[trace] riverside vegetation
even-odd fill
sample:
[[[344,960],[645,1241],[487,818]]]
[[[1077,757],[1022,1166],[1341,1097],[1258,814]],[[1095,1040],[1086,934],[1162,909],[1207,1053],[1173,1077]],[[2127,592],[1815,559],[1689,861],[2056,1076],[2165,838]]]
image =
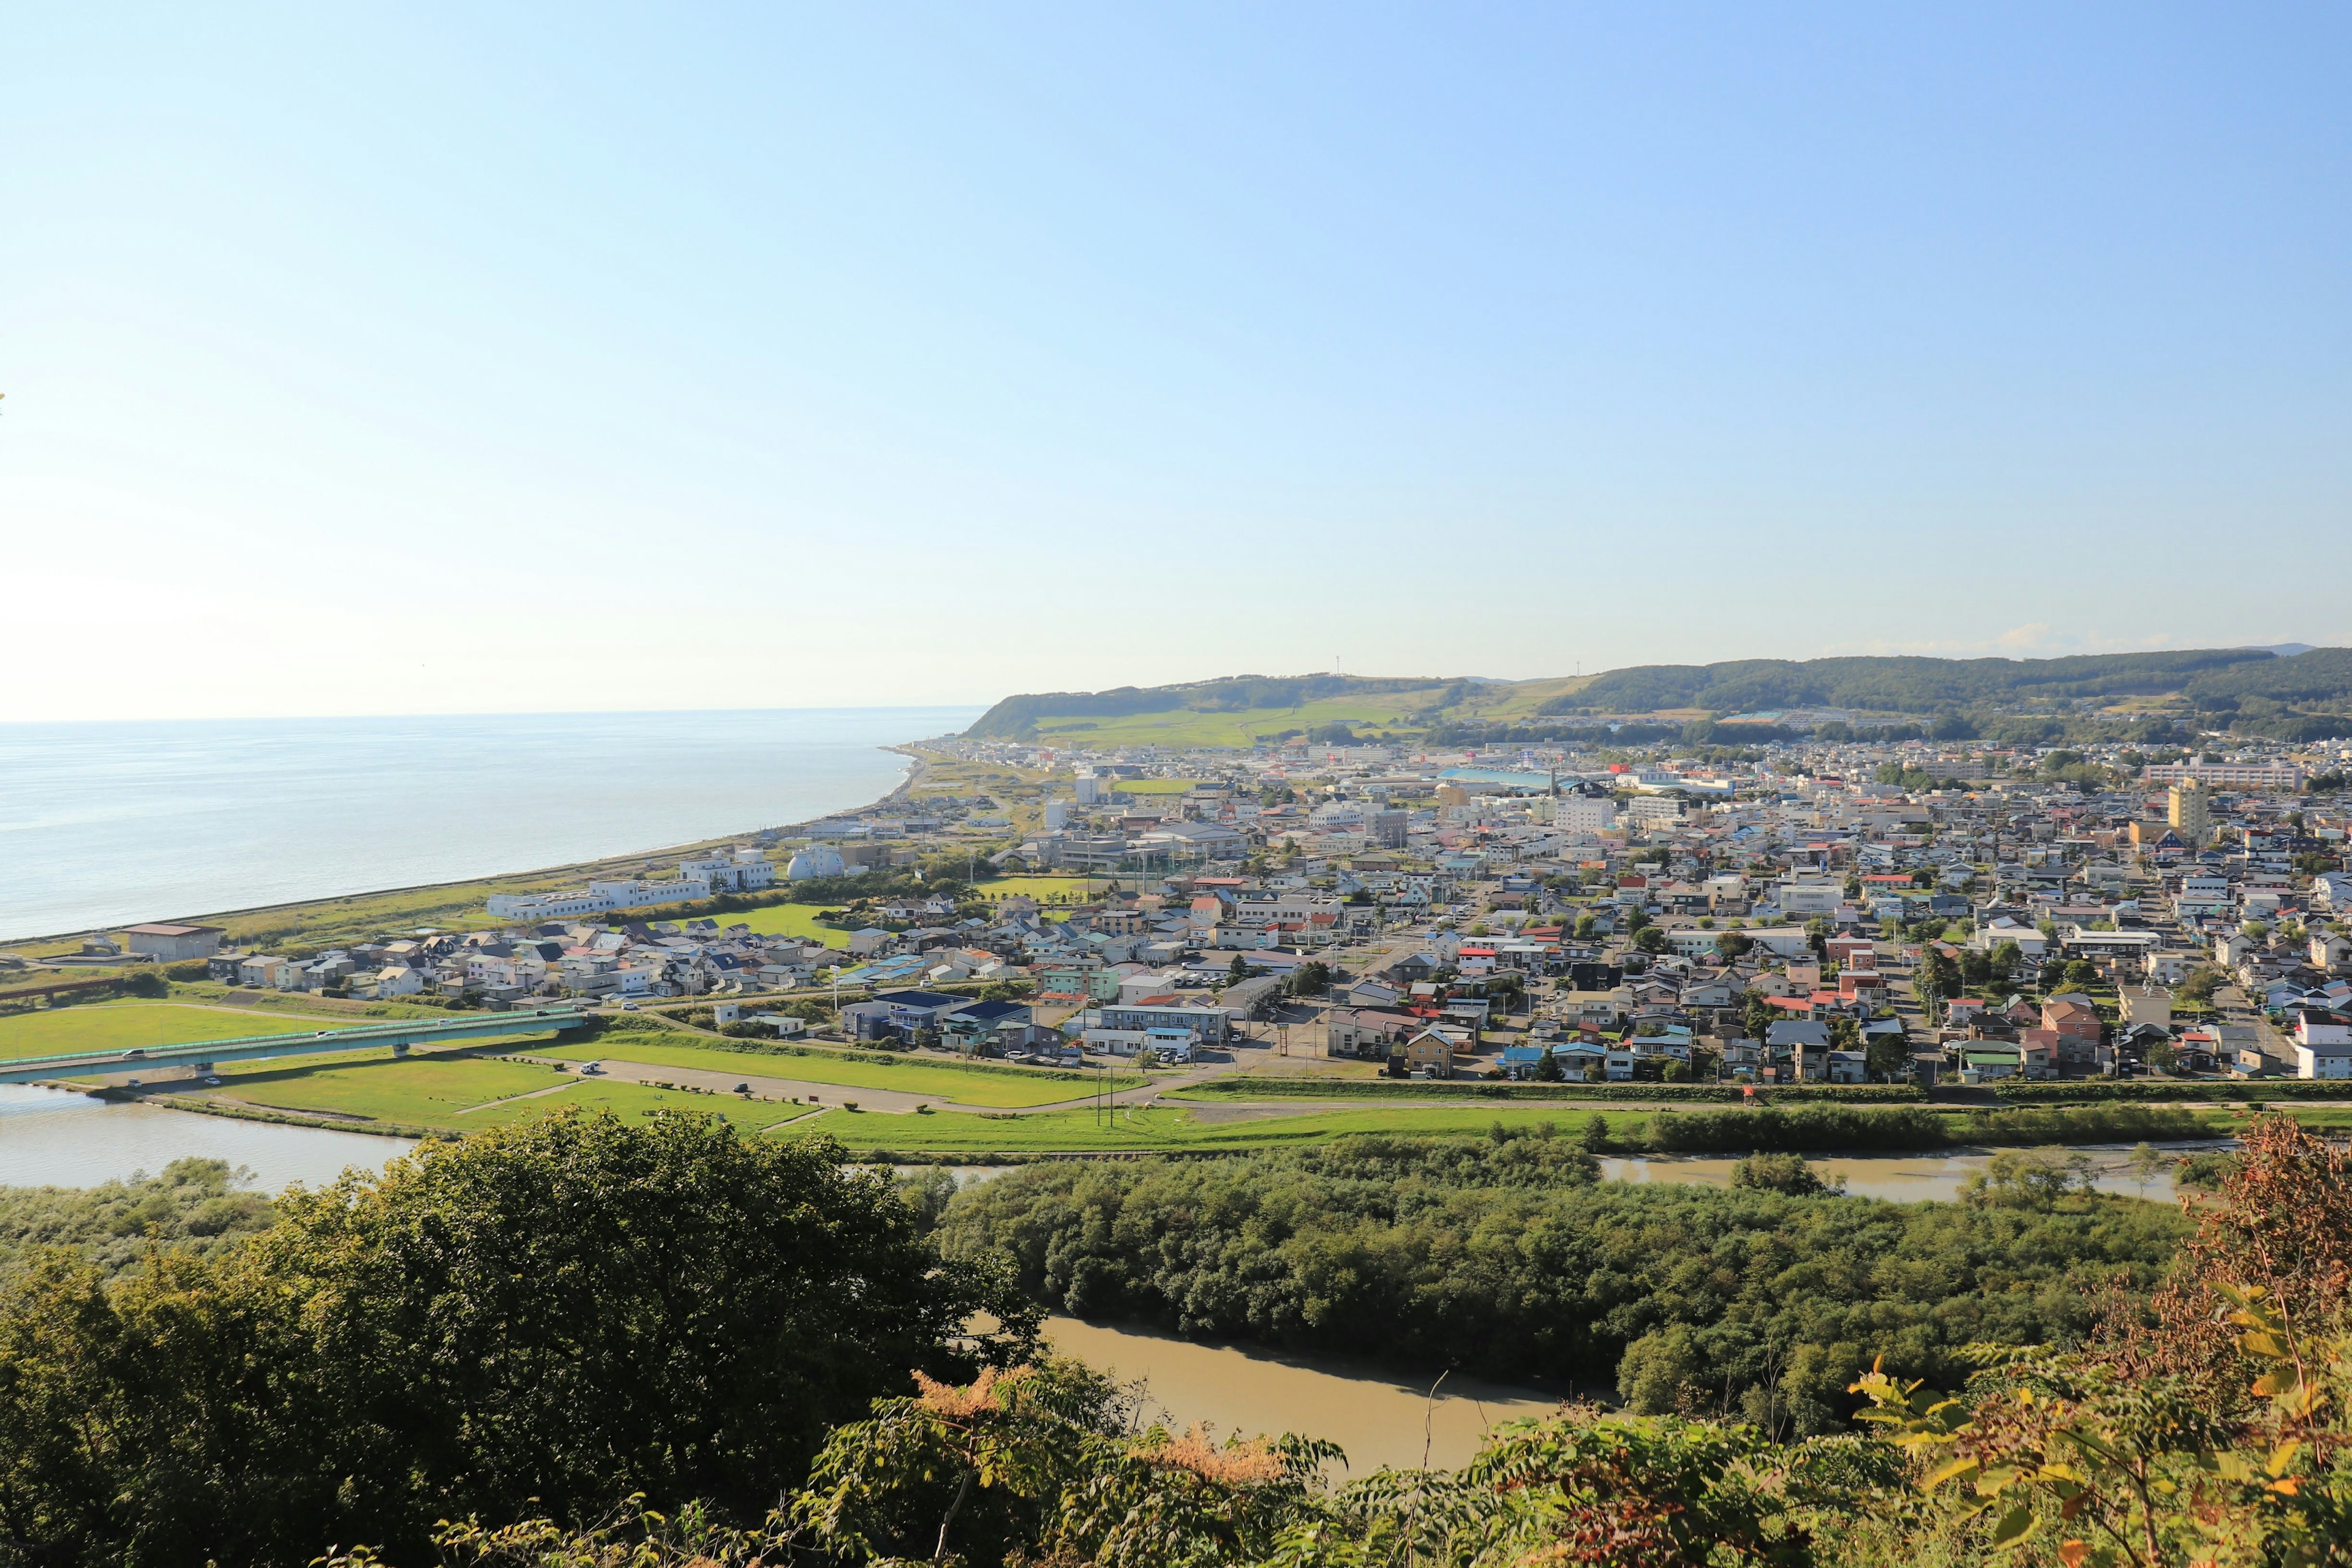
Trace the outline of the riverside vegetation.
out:
[[[2150,1289],[2184,1229],[2168,1208],[2084,1192],[2059,1158],[2005,1156],[1969,1202],[1954,1205],[1807,1196],[1801,1160],[1760,1155],[1734,1189],[1601,1182],[1586,1142],[1497,1131],[1488,1143],[1360,1136],[1318,1148],[1213,1161],[1062,1163],[1029,1167],[975,1188],[949,1209],[940,1237],[950,1258],[1011,1257],[1024,1289],[1051,1307],[1080,1316],[1141,1321],[1183,1332],[1347,1355],[1429,1376],[1449,1367],[1506,1380],[1536,1377],[1616,1394],[1636,1413],[1727,1413],[1800,1436],[1843,1428],[1860,1402],[1847,1388],[1881,1354],[1894,1372],[1943,1381],[1959,1375],[1969,1343],[2042,1344],[2082,1335],[2105,1289]]]
[[[1118,1565],[1916,1564],[2340,1563],[2351,1539],[2352,1177],[2343,1152],[2275,1115],[2250,1126],[2217,1196],[2189,1214],[2082,1193],[2061,1156],[2008,1153],[1967,1205],[1893,1205],[1815,1194],[1801,1160],[1764,1157],[1732,1193],[1632,1191],[1596,1182],[1580,1140],[1364,1140],[1257,1159],[1021,1173],[961,1194],[842,1170],[837,1148],[751,1141],[716,1120],[672,1112],[640,1123],[568,1115],[434,1148],[372,1180],[283,1199],[272,1228],[200,1258],[162,1244],[113,1279],[72,1247],[21,1256],[0,1294],[0,1563],[535,1564],[539,1568],[749,1568],[752,1563]],[[1037,1309],[1011,1275],[1037,1238],[1071,1258],[1186,1263],[1181,1235],[1223,1236],[1242,1268],[1192,1250],[1192,1279],[1230,1301],[1284,1295],[1289,1189],[1335,1204],[1345,1259],[1413,1286],[1407,1310],[1501,1305],[1522,1257],[1549,1253],[1579,1291],[1610,1293],[1600,1325],[1522,1313],[1530,1332],[1600,1344],[1660,1327],[1706,1332],[1710,1293],[1759,1332],[1832,1321],[1868,1356],[1838,1389],[1786,1363],[1727,1403],[1705,1360],[1638,1385],[1623,1409],[1580,1404],[1501,1430],[1465,1470],[1347,1476],[1321,1437],[1176,1433],[1139,1423],[1134,1396],[1082,1366],[1036,1354]],[[1424,1246],[1470,1287],[1450,1299],[1418,1268]],[[1101,1196],[1069,1224],[1075,1183]]]

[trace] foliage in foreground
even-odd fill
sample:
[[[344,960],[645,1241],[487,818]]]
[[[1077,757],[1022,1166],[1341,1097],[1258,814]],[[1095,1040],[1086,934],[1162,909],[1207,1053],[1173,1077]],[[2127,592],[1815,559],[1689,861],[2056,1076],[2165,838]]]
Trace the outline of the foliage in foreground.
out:
[[[920,1368],[936,1376],[970,1376],[988,1356],[1024,1353],[1034,1319],[981,1269],[941,1263],[886,1179],[843,1170],[837,1147],[746,1141],[720,1119],[667,1114],[635,1124],[569,1113],[426,1149],[385,1173],[280,1200],[278,1224],[240,1247],[206,1258],[159,1246],[120,1278],[67,1248],[37,1255],[0,1291],[0,1564],[302,1564],[331,1542],[371,1541],[412,1561],[426,1558],[436,1521],[467,1515],[593,1517],[629,1492],[707,1499],[724,1516],[755,1518],[803,1477],[830,1429]],[[984,1308],[1007,1320],[1003,1343],[966,1344],[966,1318]]]
[[[140,1175],[92,1188],[29,1187],[0,1188],[0,1277],[45,1247],[74,1247],[107,1277],[124,1272],[157,1246],[208,1255],[268,1227],[274,1216],[273,1205],[264,1194],[232,1190],[239,1174],[223,1161],[186,1158],[172,1162],[158,1177]]]
[[[753,1530],[727,1529],[698,1507],[669,1519],[634,1504],[604,1527],[574,1532],[543,1521],[494,1529],[469,1521],[441,1531],[444,1562],[486,1568],[736,1568],[797,1563],[1140,1568],[1697,1568],[1701,1565],[2015,1564],[2015,1568],[2282,1568],[2352,1563],[2352,1173],[2342,1152],[2277,1117],[2253,1130],[2220,1203],[2204,1211],[2179,1269],[2153,1299],[2110,1298],[2095,1334],[2078,1349],[1990,1349],[1963,1393],[1947,1397],[1875,1369],[1856,1381],[1878,1430],[1780,1443],[1748,1423],[1605,1414],[1585,1405],[1506,1427],[1460,1472],[1388,1471],[1333,1486],[1328,1447],[1296,1437],[1247,1439],[1135,1428],[1118,1391],[1070,1363],[1046,1363],[955,1386],[925,1380],[832,1433],[804,1487]],[[334,1560],[339,1568],[378,1562],[363,1552]]]
[[[1423,1369],[1452,1365],[1507,1380],[1539,1377],[1617,1391],[1636,1413],[1745,1414],[1769,1428],[1830,1432],[1862,1404],[1848,1388],[1878,1354],[1901,1374],[1947,1382],[1966,1373],[1958,1352],[1972,1342],[2044,1344],[2090,1329],[2098,1295],[2117,1284],[2152,1289],[2185,1227],[2168,1208],[2085,1193],[2062,1162],[2015,1156],[1966,1204],[1902,1204],[1822,1195],[1791,1156],[1745,1166],[1747,1184],[1736,1189],[1597,1182],[1590,1154],[1568,1139],[1503,1136],[1496,1142],[1360,1136],[1318,1149],[1215,1160],[1066,1163],[1029,1167],[965,1191],[949,1206],[939,1235],[950,1258],[1009,1257],[1024,1289],[1059,1310]]]

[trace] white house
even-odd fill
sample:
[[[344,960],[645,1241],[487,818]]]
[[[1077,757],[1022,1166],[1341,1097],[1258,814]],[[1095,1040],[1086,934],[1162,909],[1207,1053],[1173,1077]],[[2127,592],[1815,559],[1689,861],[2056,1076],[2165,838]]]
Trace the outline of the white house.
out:
[[[425,988],[425,976],[422,971],[404,965],[388,965],[378,971],[374,978],[374,991],[378,999],[420,994]]]

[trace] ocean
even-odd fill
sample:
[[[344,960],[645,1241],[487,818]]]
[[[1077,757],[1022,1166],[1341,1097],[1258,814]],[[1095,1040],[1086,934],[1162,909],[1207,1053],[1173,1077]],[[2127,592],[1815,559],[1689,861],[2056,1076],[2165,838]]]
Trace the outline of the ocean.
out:
[[[531,869],[741,833],[862,805],[889,792],[905,775],[906,759],[879,748],[961,731],[981,709],[928,708],[0,725],[0,941]]]

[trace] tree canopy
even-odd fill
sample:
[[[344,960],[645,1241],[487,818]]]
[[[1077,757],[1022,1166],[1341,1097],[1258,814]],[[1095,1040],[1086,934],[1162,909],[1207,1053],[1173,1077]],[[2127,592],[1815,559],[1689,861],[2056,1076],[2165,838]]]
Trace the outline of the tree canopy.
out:
[[[279,1223],[245,1245],[208,1258],[160,1248],[117,1279],[76,1253],[58,1248],[28,1260],[0,1297],[0,1540],[44,1563],[304,1564],[331,1542],[365,1541],[422,1561],[436,1520],[545,1511],[583,1521],[631,1493],[698,1499],[752,1519],[803,1476],[830,1427],[905,1384],[908,1368],[969,1377],[982,1358],[1025,1352],[1035,1316],[971,1265],[940,1265],[908,1205],[879,1177],[844,1171],[837,1147],[745,1139],[722,1119],[665,1113],[639,1123],[575,1114],[541,1119],[425,1149],[385,1172],[281,1199]],[[960,1343],[969,1314],[986,1308],[1005,1318],[1005,1331],[973,1349]]]

